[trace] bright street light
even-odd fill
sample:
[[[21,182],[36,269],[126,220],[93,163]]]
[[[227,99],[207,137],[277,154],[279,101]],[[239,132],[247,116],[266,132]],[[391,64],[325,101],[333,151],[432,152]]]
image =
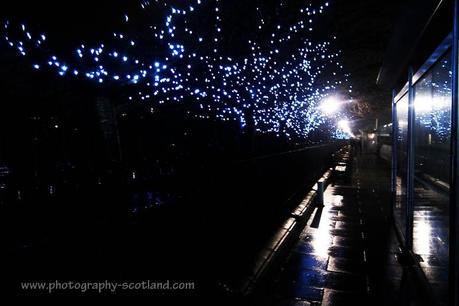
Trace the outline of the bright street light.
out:
[[[329,115],[330,115],[337,112],[341,107],[341,102],[335,97],[328,97],[323,100],[320,105],[319,108],[324,114]]]

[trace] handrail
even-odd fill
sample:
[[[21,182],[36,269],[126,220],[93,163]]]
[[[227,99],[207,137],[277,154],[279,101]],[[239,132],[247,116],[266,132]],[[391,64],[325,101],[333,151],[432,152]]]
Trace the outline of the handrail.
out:
[[[331,142],[329,143],[324,144],[309,146],[305,147],[288,151],[281,152],[264,155],[235,161],[235,163],[241,163],[259,160],[267,159],[279,156],[287,155],[289,154],[296,153],[309,150],[328,146],[337,143]]]

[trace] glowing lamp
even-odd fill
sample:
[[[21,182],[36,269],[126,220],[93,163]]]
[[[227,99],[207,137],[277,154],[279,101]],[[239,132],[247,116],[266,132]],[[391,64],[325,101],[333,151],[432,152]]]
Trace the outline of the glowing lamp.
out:
[[[341,102],[335,97],[329,97],[322,101],[322,102],[319,107],[322,112],[327,115],[330,115],[337,112],[341,107]]]

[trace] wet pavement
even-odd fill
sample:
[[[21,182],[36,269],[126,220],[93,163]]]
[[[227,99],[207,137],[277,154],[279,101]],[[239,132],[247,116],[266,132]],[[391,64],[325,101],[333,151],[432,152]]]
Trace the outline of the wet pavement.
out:
[[[430,285],[435,299],[441,305],[448,305],[448,274],[449,250],[448,246],[449,240],[449,198],[448,193],[435,188],[429,184],[421,184],[417,183],[415,189],[415,199],[413,223],[413,252],[418,255],[420,266],[424,273],[426,278]]]
[[[404,305],[406,301],[411,300],[411,305],[417,305],[417,298],[410,295],[409,274],[397,260],[400,250],[394,229],[389,220],[390,210],[390,167],[374,155],[362,154],[353,158],[348,165],[349,176],[332,182],[325,191],[323,207],[316,208],[303,232],[282,266],[273,278],[268,291],[273,295],[265,299],[272,305]]]

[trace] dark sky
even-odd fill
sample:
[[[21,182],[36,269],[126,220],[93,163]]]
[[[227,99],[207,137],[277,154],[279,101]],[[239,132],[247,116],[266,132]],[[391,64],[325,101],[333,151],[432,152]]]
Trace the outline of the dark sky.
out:
[[[371,119],[381,116],[382,111],[389,109],[391,96],[390,90],[379,88],[376,84],[377,75],[384,60],[388,42],[393,34],[393,25],[399,14],[401,7],[405,1],[401,0],[388,0],[384,1],[374,0],[336,0],[333,7],[333,25],[336,29],[339,45],[343,53],[342,58],[345,67],[351,74],[351,79],[354,86],[354,96],[363,110],[370,112],[364,114],[363,118]]]

